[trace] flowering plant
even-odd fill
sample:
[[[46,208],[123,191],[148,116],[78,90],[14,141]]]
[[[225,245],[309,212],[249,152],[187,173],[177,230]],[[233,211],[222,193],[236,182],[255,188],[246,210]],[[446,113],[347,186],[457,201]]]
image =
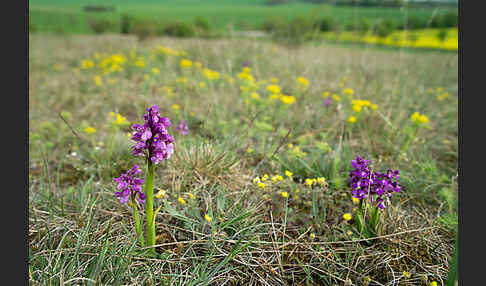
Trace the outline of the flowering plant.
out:
[[[353,167],[349,174],[350,178],[350,184],[354,200],[358,200],[359,204],[356,217],[354,221],[356,227],[359,233],[366,237],[371,237],[380,233],[379,225],[380,219],[380,210],[385,209],[386,205],[390,203],[390,198],[392,194],[401,190],[401,186],[398,185],[399,174],[399,170],[393,170],[389,169],[386,173],[375,172],[371,172],[368,165],[369,161],[359,156],[350,161]],[[365,221],[366,210],[370,210],[369,218]]]
[[[115,196],[119,197],[122,204],[131,199],[130,205],[132,206],[136,230],[140,240],[141,246],[145,245],[144,238],[141,234],[142,230],[137,205],[135,199],[140,203],[145,205],[147,247],[155,245],[155,217],[161,207],[154,211],[153,206],[153,195],[155,166],[162,161],[170,158],[173,153],[173,143],[174,139],[167,131],[171,124],[170,120],[166,117],[161,117],[157,104],[146,109],[147,113],[143,117],[145,121],[143,125],[137,124],[131,125],[134,132],[131,139],[136,142],[133,147],[133,155],[145,157],[147,165],[147,176],[145,188],[145,193],[141,192],[141,184],[145,181],[132,176],[141,173],[141,169],[136,165],[120,177],[114,179],[120,192],[116,192]],[[154,247],[150,251],[155,252]]]

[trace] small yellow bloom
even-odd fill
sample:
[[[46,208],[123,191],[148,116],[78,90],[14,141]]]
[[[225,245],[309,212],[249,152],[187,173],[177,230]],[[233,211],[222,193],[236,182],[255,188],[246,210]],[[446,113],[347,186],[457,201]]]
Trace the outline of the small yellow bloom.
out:
[[[312,186],[313,182],[313,180],[308,178],[305,179],[305,184],[309,185],[307,186]]]
[[[273,94],[277,94],[280,93],[280,87],[277,85],[269,85],[268,87],[267,85],[267,90],[273,93]]]
[[[286,169],[285,174],[286,176],[290,178],[291,176],[292,178],[293,173],[287,170]]]
[[[174,104],[170,107],[175,110],[179,110],[180,108],[181,107],[177,104]]]
[[[191,61],[187,59],[181,59],[180,64],[180,66],[184,68],[188,67],[192,67],[192,61]]]
[[[353,105],[352,107],[353,111],[357,112],[358,114],[360,112],[362,108],[361,105]]]
[[[92,127],[86,127],[85,129],[84,127],[84,131],[87,135],[88,134],[96,133],[96,129]]]
[[[354,94],[354,90],[350,88],[346,88],[344,89],[343,89],[342,93],[346,95],[350,95],[349,96]]]
[[[326,181],[324,177],[320,177],[318,178],[317,179],[317,183],[319,183],[321,185],[325,185],[326,183]]]
[[[330,95],[329,91],[326,91],[322,93],[323,96],[327,98],[327,97],[331,96]]]
[[[266,194],[264,194],[263,197],[263,199],[267,200],[268,199],[268,195]]]
[[[347,235],[351,236],[353,234],[352,231],[347,231]]]
[[[277,180],[277,176],[272,176],[271,180],[272,182],[276,182]]]
[[[341,100],[340,96],[336,95],[338,94],[333,94],[332,97],[333,100],[339,102]]]
[[[258,177],[257,177],[253,179],[253,183],[256,184],[260,182],[260,178]]]
[[[208,214],[204,214],[206,215],[204,217],[207,222],[210,223],[212,219]]]
[[[196,61],[195,63],[194,61],[194,66],[199,69],[202,68],[202,63]]]
[[[430,284],[430,286],[438,286],[438,283],[436,281],[432,281]]]
[[[286,104],[291,104],[295,102],[295,97],[293,96],[285,96],[287,95],[283,96],[280,98],[283,103]]]
[[[166,191],[161,189],[158,189],[160,190],[156,193],[155,197],[158,199],[159,199],[165,196],[166,195]]]
[[[353,204],[354,202],[355,204],[359,203],[360,200],[358,198],[352,197]]]
[[[196,197],[190,192],[189,191],[188,195],[190,199],[194,199]]]
[[[293,144],[289,143],[291,144],[288,144],[288,148],[293,148]]]
[[[276,178],[278,181],[282,181],[283,179],[284,178],[280,175],[277,175]]]
[[[301,191],[298,189],[296,189],[295,192],[297,194]]]
[[[371,109],[373,110],[377,110],[378,106],[375,104],[371,104]]]
[[[314,239],[315,237],[315,233],[311,233],[310,236],[311,239]]]
[[[286,192],[281,192],[282,197],[287,198],[288,197],[288,193]]]
[[[247,153],[252,153],[254,150],[253,149],[249,147],[247,150]]]
[[[357,118],[353,116],[351,116],[348,118],[348,122],[352,124],[356,122]]]
[[[82,60],[81,64],[81,68],[84,69],[90,69],[94,67],[94,62],[92,60],[86,59],[87,60]]]
[[[266,181],[268,178],[269,177],[268,174],[264,174],[264,175],[261,180],[264,181]]]
[[[257,92],[254,92],[250,94],[252,95],[250,96],[254,99],[258,99],[256,100],[260,99],[260,97],[258,93]]]
[[[186,205],[186,201],[181,197],[178,198],[179,203],[181,203],[184,207]]]
[[[204,82],[199,82],[199,86],[202,88],[206,87],[206,83]]]
[[[410,278],[411,276],[409,272],[407,271],[403,271],[403,276],[406,278]]]
[[[157,75],[161,72],[160,71],[158,68],[154,67],[153,69],[152,67],[152,73],[156,75]]]
[[[257,186],[263,189],[264,187],[265,189],[265,184],[261,182],[259,182],[258,181]]]
[[[300,87],[301,86],[307,87],[309,85],[309,81],[305,78],[303,77],[299,77],[298,76],[297,81]]]
[[[352,216],[350,213],[345,213],[343,216],[343,218],[347,221],[351,220]]]

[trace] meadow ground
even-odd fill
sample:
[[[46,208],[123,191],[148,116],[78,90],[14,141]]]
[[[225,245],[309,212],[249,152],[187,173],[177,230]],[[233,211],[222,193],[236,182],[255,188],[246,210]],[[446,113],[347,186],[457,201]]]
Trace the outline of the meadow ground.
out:
[[[432,285],[445,285],[457,224],[456,214],[458,139],[458,58],[455,52],[414,51],[405,49],[385,50],[367,46],[308,44],[298,47],[286,47],[266,41],[246,39],[220,39],[216,40],[155,38],[140,42],[135,37],[115,35],[89,36],[61,36],[31,33],[29,40],[29,280],[32,285],[88,284],[123,285]],[[142,122],[145,109],[156,103],[174,125],[169,131],[175,138],[173,156],[155,169],[156,205],[162,207],[157,217],[157,255],[149,255],[137,244],[130,208],[115,197],[116,186],[112,179],[136,164],[144,167],[143,158],[132,156],[129,125]],[[356,214],[348,183],[351,162],[357,155],[368,159],[373,170],[399,169],[402,190],[391,197],[391,203],[382,211],[380,236],[369,240],[363,239],[352,227]],[[183,135],[174,128],[186,120],[189,134]],[[428,121],[414,115],[415,111],[425,115]],[[306,180],[323,177],[318,183]]]

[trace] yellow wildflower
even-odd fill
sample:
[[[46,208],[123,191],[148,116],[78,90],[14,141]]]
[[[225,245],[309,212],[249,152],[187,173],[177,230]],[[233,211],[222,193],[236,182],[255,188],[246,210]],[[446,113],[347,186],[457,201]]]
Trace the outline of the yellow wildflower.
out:
[[[296,189],[295,192],[297,194],[301,191],[298,189]]]
[[[339,102],[341,100],[340,96],[336,95],[338,94],[333,94],[332,97],[333,100]]]
[[[295,97],[293,96],[285,96],[287,95],[283,96],[280,98],[283,103],[286,104],[291,104],[295,102]]]
[[[251,92],[251,97],[254,99],[260,99],[260,97],[258,93],[257,92],[253,92],[252,94]]]
[[[274,94],[276,94],[280,93],[280,87],[277,85],[268,85],[266,89]]]
[[[193,199],[196,197],[190,192],[188,193],[189,199]]]
[[[411,276],[409,272],[407,271],[403,271],[403,276],[406,278],[410,278]]]
[[[180,108],[181,107],[177,104],[174,104],[170,107],[175,110],[179,110]]]
[[[165,196],[166,195],[166,191],[161,189],[158,189],[160,190],[156,193],[155,197],[158,199],[159,199]]]
[[[84,131],[87,135],[88,134],[96,133],[96,129],[92,127],[86,127],[85,129],[84,127]]]
[[[348,118],[348,122],[352,124],[356,122],[357,118],[353,116],[351,116]]]
[[[353,204],[354,202],[355,204],[359,203],[360,200],[358,198],[352,197]]]
[[[283,177],[281,175],[277,175],[276,177],[278,181],[282,181],[283,179]]]
[[[330,95],[329,91],[326,91],[321,94],[325,97],[329,97]]]
[[[194,66],[199,69],[202,68],[202,64],[200,62],[196,61],[195,63],[194,61]]]
[[[199,86],[202,88],[204,88],[206,85],[206,83],[204,82],[199,82]]]
[[[287,198],[288,197],[288,193],[286,192],[281,192],[282,197]]]
[[[268,174],[264,174],[263,178],[262,176],[262,181],[266,181],[268,178],[269,177]]]
[[[186,201],[181,197],[178,198],[179,203],[181,203],[184,207],[186,205]]]
[[[285,174],[286,176],[290,178],[291,176],[292,178],[293,173],[287,170],[286,169]]]
[[[343,89],[342,93],[346,95],[350,96],[354,94],[354,90],[350,88],[347,88]]]
[[[377,110],[378,106],[375,104],[371,104],[371,109],[373,110]]]
[[[192,67],[192,61],[191,61],[187,59],[181,59],[180,64],[181,67],[184,68],[188,67]]]
[[[151,68],[153,69],[151,70],[153,74],[157,75],[158,73],[159,75],[160,71],[158,68],[154,67],[155,68]]]
[[[263,187],[264,189],[266,185],[264,183],[260,182],[259,183],[258,181],[257,186],[263,189]]]
[[[353,111],[354,111],[359,113],[361,110],[361,105],[353,105],[352,107]]]
[[[308,178],[305,179],[305,184],[309,185],[307,186],[312,186],[314,182],[313,181],[312,179]]]
[[[309,81],[305,78],[303,77],[299,77],[298,76],[297,81],[300,87],[301,86],[307,87],[309,85]]]
[[[82,60],[81,64],[81,68],[84,69],[90,69],[94,67],[94,62],[92,60],[86,59],[84,60]]]
[[[258,177],[257,177],[253,179],[253,183],[256,184],[260,182],[260,178]]]
[[[209,224],[211,222],[212,218],[207,214],[205,214],[204,218]]]
[[[315,237],[315,233],[311,233],[310,236],[311,239],[314,239]]]
[[[145,67],[145,62],[143,58],[139,58],[135,63],[135,65],[142,68]]]
[[[430,284],[430,286],[438,286],[438,283],[436,281],[432,281]]]
[[[343,216],[343,218],[347,221],[351,220],[352,216],[350,213],[345,213]]]
[[[317,179],[317,183],[319,183],[321,185],[325,185],[326,183],[326,181],[324,177],[320,177],[318,178]]]

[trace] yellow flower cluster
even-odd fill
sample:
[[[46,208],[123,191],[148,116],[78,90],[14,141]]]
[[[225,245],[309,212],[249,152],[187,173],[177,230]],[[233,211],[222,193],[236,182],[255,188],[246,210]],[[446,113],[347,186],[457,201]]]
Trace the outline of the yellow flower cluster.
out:
[[[90,69],[94,67],[95,65],[93,61],[89,59],[85,59],[81,61],[81,68],[84,69]]]
[[[187,59],[181,59],[180,63],[180,67],[184,68],[188,68],[192,67],[193,64],[192,61],[191,61]]]
[[[298,84],[299,89],[300,88],[302,87],[306,87],[309,85],[309,81],[306,78],[302,77],[298,77],[296,80]]]
[[[91,134],[96,133],[96,129],[92,127],[86,127],[85,129],[84,127],[84,132],[87,134]]]
[[[255,79],[254,78],[251,74],[251,69],[248,67],[244,67],[241,72],[237,74],[237,77],[240,79],[248,81],[254,82]]]
[[[370,101],[366,100],[360,100],[356,99],[358,100],[352,100],[352,107],[353,111],[358,112],[360,112],[361,111],[363,107],[369,107],[373,110],[375,110],[377,109],[377,105],[376,104],[372,104]]]
[[[274,94],[279,94],[280,92],[280,87],[277,85],[268,85],[266,89],[268,90],[266,91],[269,91]]]
[[[120,114],[119,113],[111,112],[109,114],[112,119],[113,117],[113,119],[112,123],[115,125],[122,126],[127,124],[128,122],[126,118]]]
[[[152,52],[156,54],[168,55],[179,56],[183,55],[186,53],[183,51],[175,50],[167,47],[161,46],[157,46]]]
[[[328,185],[324,177],[319,177],[317,178],[306,178],[305,180],[305,184],[310,187],[312,187],[314,185],[318,184],[322,186]]]
[[[220,79],[220,75],[219,72],[206,68],[202,70],[203,75],[210,80]]]
[[[429,121],[428,117],[423,114],[418,113],[420,112],[417,112],[413,113],[411,117],[410,116],[411,121],[418,125],[427,124]]]

